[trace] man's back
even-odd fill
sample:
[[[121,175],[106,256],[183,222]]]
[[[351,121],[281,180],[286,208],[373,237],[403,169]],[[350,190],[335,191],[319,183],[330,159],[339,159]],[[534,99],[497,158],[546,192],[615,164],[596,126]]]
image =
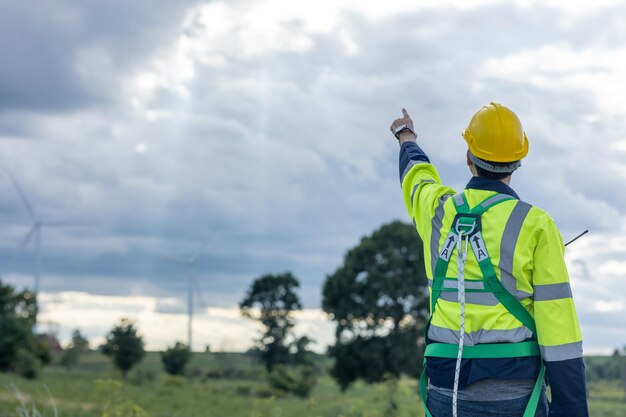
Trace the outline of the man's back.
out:
[[[546,212],[522,201],[512,189],[502,181],[474,176],[462,193],[470,209],[491,202],[497,202],[480,216],[481,241],[476,239],[464,265],[464,345],[515,344],[526,342],[538,343],[541,356],[462,359],[457,385],[463,400],[463,389],[477,400],[495,400],[528,395],[544,361],[552,387],[553,403],[552,409],[555,415],[587,416],[582,355],[582,340],[565,265],[563,241],[553,220]],[[458,345],[460,337],[460,321],[457,282],[457,249],[446,255],[461,196],[454,190],[441,184],[437,171],[414,141],[402,143],[400,155],[400,177],[407,210],[424,242],[426,271],[432,287],[437,263],[442,256],[447,259],[444,278],[439,278],[441,287],[429,325],[427,343]],[[484,290],[484,263],[480,267],[475,246],[483,243],[495,275],[501,284],[534,319],[536,335],[526,326],[492,293]],[[455,360],[448,357],[429,357],[426,363],[432,393],[449,395],[455,380]],[[490,387],[500,387],[488,395],[479,395],[491,391]]]

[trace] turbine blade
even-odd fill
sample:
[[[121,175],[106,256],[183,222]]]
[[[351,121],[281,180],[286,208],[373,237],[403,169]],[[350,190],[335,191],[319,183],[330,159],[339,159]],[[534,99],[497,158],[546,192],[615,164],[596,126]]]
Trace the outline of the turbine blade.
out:
[[[77,227],[90,226],[96,224],[93,222],[88,222],[66,221],[51,221],[45,220],[44,223],[45,226],[58,227]]]
[[[218,229],[218,227],[214,227],[204,239],[202,243],[198,248],[194,254],[190,257],[190,262],[195,262],[199,255],[205,250],[208,245],[214,238]]]
[[[17,180],[9,169],[3,166],[4,171],[5,171],[17,192],[22,202],[29,214],[32,220],[34,221],[38,220],[35,212],[18,182]]]
[[[187,259],[186,259],[182,257],[171,255],[164,255],[160,254],[162,255],[155,255],[160,259],[179,264],[183,265],[187,265],[188,263]]]
[[[30,229],[22,240],[18,248],[21,252],[24,249],[34,234],[38,227],[38,225],[34,224]]]

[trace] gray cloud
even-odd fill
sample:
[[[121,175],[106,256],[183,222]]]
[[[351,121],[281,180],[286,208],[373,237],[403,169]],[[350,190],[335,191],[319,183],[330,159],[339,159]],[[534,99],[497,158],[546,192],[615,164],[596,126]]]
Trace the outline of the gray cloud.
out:
[[[511,4],[458,9],[434,7],[374,18],[354,5],[338,15],[336,25],[316,30],[304,15],[273,19],[274,8],[264,17],[274,22],[259,30],[250,17],[255,2],[212,2],[199,9],[183,1],[155,3],[44,3],[37,14],[16,3],[0,17],[0,46],[13,58],[0,68],[0,157],[18,176],[34,205],[45,217],[94,221],[90,227],[44,231],[44,289],[51,292],[72,289],[105,294],[141,293],[183,299],[186,286],[185,274],[156,255],[189,253],[217,226],[216,236],[197,263],[200,280],[208,305],[229,306],[238,301],[254,276],[267,272],[293,270],[302,280],[305,305],[319,307],[320,284],[340,263],[345,250],[382,223],[405,216],[397,182],[397,148],[387,127],[405,105],[416,119],[422,144],[448,184],[461,189],[469,178],[463,160],[465,149],[459,133],[477,108],[497,99],[517,110],[532,141],[531,154],[513,181],[522,198],[552,212],[566,238],[588,227],[597,235],[614,233],[624,216],[623,208],[621,154],[596,144],[614,144],[623,139],[621,118],[605,113],[596,93],[585,84],[572,88],[558,83],[566,77],[590,77],[604,70],[581,58],[582,66],[556,70],[542,67],[536,51],[546,47],[578,53],[600,47],[610,50],[624,47],[624,33],[614,16],[624,12],[622,5],[573,16],[553,7],[522,8]],[[5,225],[0,232],[0,257],[9,261],[30,223],[7,179],[0,179],[0,216]],[[28,282],[32,253],[23,253],[0,271],[15,282]],[[620,258],[618,250],[605,259]]]
[[[4,2],[0,16],[0,48],[6,53],[0,71],[0,113],[10,111],[44,111],[50,113],[60,113],[86,107],[107,100],[118,101],[115,89],[124,71],[131,71],[163,43],[177,32],[187,9],[198,1],[179,0],[164,2],[155,8],[153,2],[143,1],[129,3],[120,1],[102,2],[52,1],[42,0],[34,3]]]

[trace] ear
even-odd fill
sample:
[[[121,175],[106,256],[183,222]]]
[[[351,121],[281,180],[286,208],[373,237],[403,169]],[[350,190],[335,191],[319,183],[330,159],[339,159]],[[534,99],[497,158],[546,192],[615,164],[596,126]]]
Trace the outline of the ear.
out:
[[[469,150],[467,150],[466,153],[466,163],[468,167],[470,167],[474,164],[473,163],[470,159],[469,154]]]

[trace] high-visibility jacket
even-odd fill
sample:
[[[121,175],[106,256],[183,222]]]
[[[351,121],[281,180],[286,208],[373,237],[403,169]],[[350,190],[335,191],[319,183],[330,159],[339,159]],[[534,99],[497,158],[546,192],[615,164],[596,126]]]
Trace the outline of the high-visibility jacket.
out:
[[[499,193],[514,197],[491,208],[482,215],[482,236],[498,278],[504,288],[518,300],[534,318],[541,357],[463,359],[460,383],[461,389],[482,379],[516,379],[535,378],[539,372],[540,359],[544,361],[552,395],[551,413],[555,416],[579,417],[588,415],[581,335],[564,260],[564,244],[554,221],[545,211],[519,200],[517,194],[503,182],[474,177],[463,192],[468,204],[472,207]],[[456,191],[442,184],[437,171],[416,143],[405,141],[400,150],[400,178],[407,211],[424,243],[424,260],[428,278],[431,286],[436,264],[457,211],[453,199]],[[490,293],[467,291],[466,295],[464,344],[468,346],[497,343],[516,343],[531,340],[533,333],[518,320]],[[459,342],[459,305],[456,292],[444,292],[439,295],[427,334],[427,341],[454,344]],[[453,379],[455,359],[443,358],[428,358],[426,364],[432,385],[450,389]],[[481,276],[481,270],[471,250],[465,268],[466,286],[468,290],[479,283],[471,280]],[[452,253],[448,267],[448,276],[455,276],[456,253]]]

